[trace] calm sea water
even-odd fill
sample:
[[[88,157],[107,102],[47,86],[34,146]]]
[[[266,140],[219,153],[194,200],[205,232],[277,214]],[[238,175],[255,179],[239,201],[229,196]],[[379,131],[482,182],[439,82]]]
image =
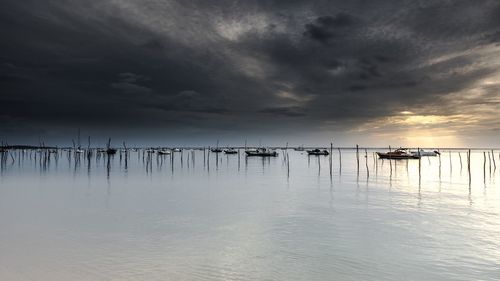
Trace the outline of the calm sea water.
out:
[[[288,162],[282,150],[277,158],[247,158],[243,155],[206,154],[202,151],[187,151],[176,153],[173,162],[170,156],[145,158],[141,152],[130,152],[127,162],[118,154],[111,158],[93,156],[89,163],[83,155],[79,161],[61,151],[42,164],[38,153],[14,151],[3,163],[0,172],[0,280],[12,281],[23,280],[255,280],[500,280],[500,159],[497,151],[495,157],[496,169],[486,153],[486,165],[483,151],[473,151],[471,158],[471,176],[469,180],[465,152],[461,153],[462,165],[457,151],[446,152],[440,157],[422,158],[419,178],[419,161],[377,161],[370,150],[366,159],[363,150],[358,171],[355,154],[352,150],[342,150],[342,166],[338,151],[334,151],[330,166],[330,157],[308,157],[305,153],[288,150]]]

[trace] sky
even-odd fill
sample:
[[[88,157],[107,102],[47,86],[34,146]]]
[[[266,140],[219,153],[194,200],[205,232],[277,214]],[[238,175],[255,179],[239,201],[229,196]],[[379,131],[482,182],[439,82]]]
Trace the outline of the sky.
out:
[[[81,130],[82,139],[90,135],[94,145],[104,145],[110,136],[116,144],[125,141],[132,145],[214,145],[218,139],[221,145],[251,144],[274,145],[305,145],[376,146],[452,147],[500,147],[500,2],[480,0],[461,1],[375,0],[330,1],[274,0],[234,1],[218,0],[46,0],[1,0],[0,16],[0,140],[11,143],[36,144],[41,140],[46,144],[69,145]]]

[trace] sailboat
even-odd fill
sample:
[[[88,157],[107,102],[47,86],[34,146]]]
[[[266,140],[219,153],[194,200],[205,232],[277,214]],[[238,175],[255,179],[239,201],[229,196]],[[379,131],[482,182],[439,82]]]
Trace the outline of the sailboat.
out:
[[[224,151],[223,150],[219,148],[219,140],[217,140],[217,144],[216,148],[212,148],[211,151],[212,152],[216,153],[220,153]]]
[[[84,151],[82,148],[81,150],[80,134],[80,129],[78,129],[78,143],[77,143],[78,145],[76,149],[75,148],[75,153],[84,153]],[[73,140],[73,144],[74,146],[74,142]]]

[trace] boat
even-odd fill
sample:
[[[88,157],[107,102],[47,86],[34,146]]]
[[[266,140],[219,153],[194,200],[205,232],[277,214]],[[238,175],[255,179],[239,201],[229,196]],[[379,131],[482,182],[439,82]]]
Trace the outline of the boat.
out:
[[[75,153],[84,153],[84,150],[80,149],[82,148],[77,148],[75,151]]]
[[[247,156],[253,156],[270,157],[274,157],[278,156],[278,153],[275,151],[269,149],[263,148],[257,148],[259,149],[251,150],[246,150],[245,152]]]
[[[149,154],[155,153],[155,150],[153,149],[146,149],[145,152]]]
[[[380,152],[376,152],[380,159],[418,159],[421,157],[418,155],[414,155],[405,149],[399,148],[401,149],[396,149],[395,151],[385,152],[387,153]]]
[[[214,153],[220,153],[224,151],[220,148],[219,147],[219,140],[217,140],[217,144],[215,148],[211,148],[211,149],[210,151]]]
[[[307,151],[308,155],[329,155],[329,152],[327,150],[313,149],[314,150],[309,150]]]
[[[172,153],[168,150],[166,149],[162,149],[158,151],[158,154],[161,155],[168,155]]]
[[[106,152],[108,155],[112,155],[116,154],[117,150],[118,149],[112,148],[111,147],[111,138],[108,139],[107,149],[106,147]]]
[[[424,156],[436,156],[440,155],[440,152],[436,150],[432,151],[426,151],[422,149],[415,151],[411,151],[409,152],[413,155],[419,156],[417,155]]]
[[[293,149],[296,151],[305,151],[303,144],[302,146],[300,146]]]
[[[226,154],[236,154],[239,152],[233,148],[227,148],[229,149],[225,149],[224,152]]]
[[[174,152],[181,152],[182,150],[178,148],[175,148],[170,151]]]

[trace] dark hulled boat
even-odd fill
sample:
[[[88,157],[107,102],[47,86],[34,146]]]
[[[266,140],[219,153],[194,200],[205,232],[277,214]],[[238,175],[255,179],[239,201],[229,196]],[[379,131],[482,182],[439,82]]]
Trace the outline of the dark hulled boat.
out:
[[[314,150],[309,150],[307,151],[308,155],[329,155],[329,152],[327,150],[313,149]]]
[[[419,159],[420,157],[419,155],[415,155],[408,152],[404,149],[397,149],[394,151],[392,151],[384,153],[380,152],[376,152],[380,159]]]
[[[248,156],[252,156],[269,157],[274,157],[278,156],[278,153],[275,151],[264,148],[260,148],[253,150],[249,150],[245,151],[246,155]]]
[[[112,155],[116,154],[117,150],[118,149],[112,148],[111,147],[111,138],[109,138],[107,146],[106,152],[108,155]]]

